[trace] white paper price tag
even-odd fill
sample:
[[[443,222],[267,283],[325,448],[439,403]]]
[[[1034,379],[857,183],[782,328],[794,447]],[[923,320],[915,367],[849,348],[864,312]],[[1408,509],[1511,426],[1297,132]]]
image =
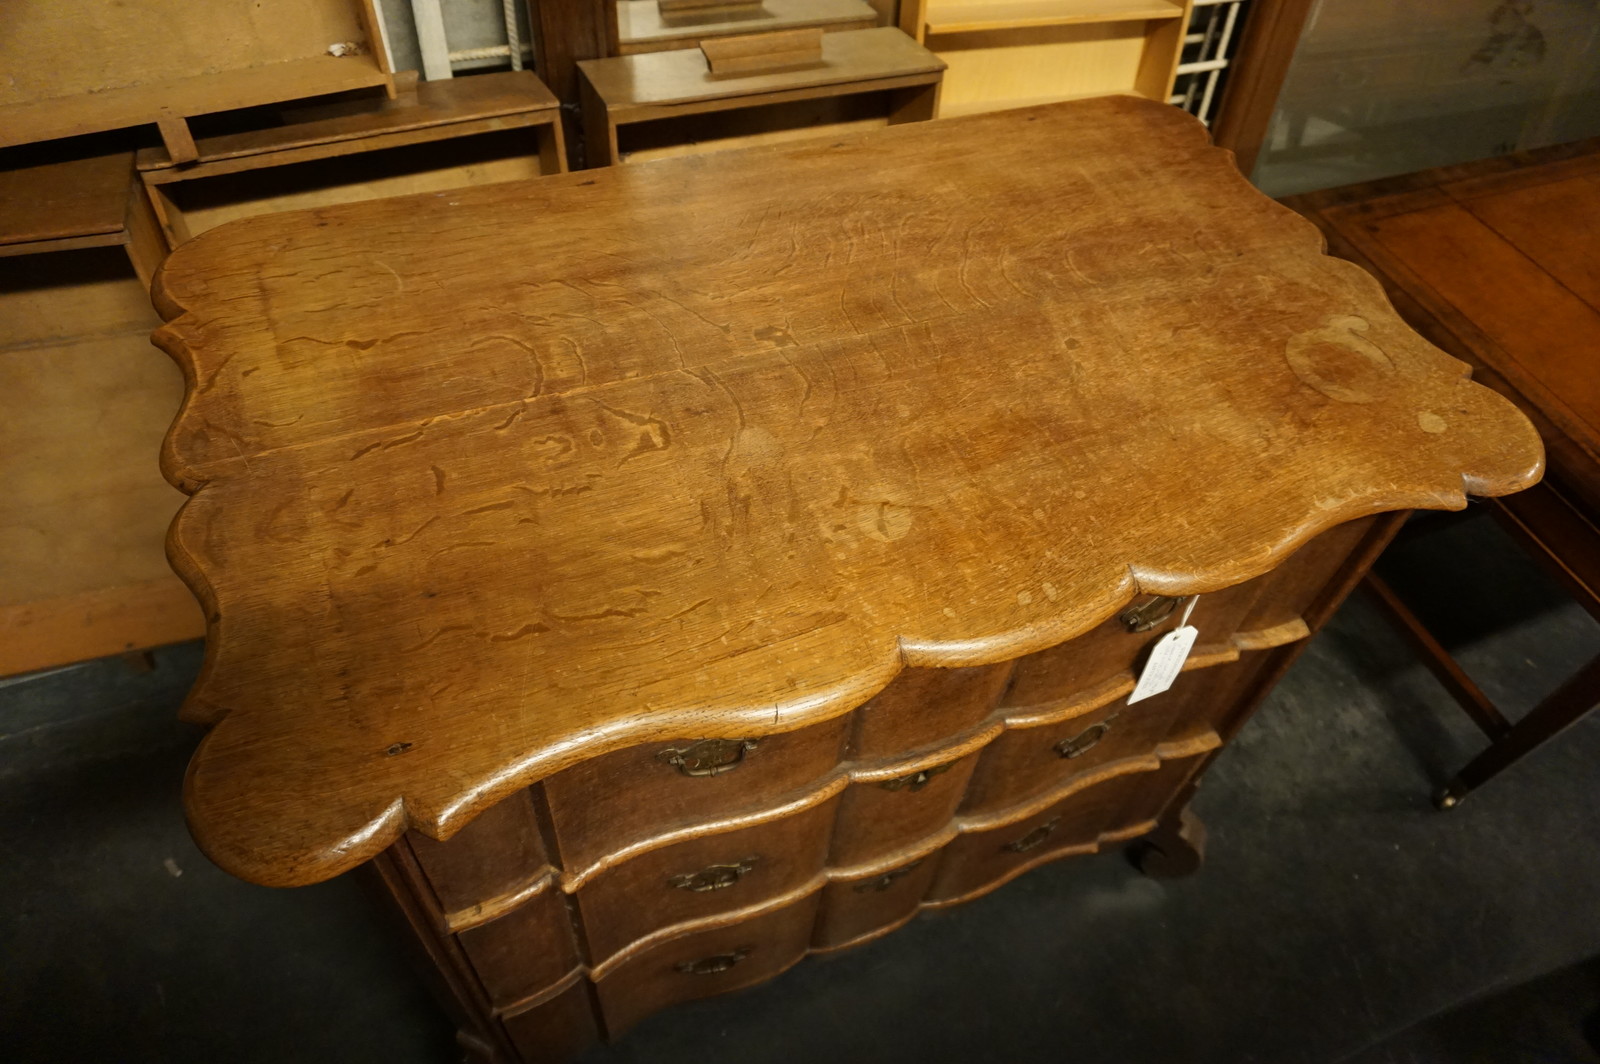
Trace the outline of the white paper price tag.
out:
[[[1187,623],[1199,596],[1192,596],[1185,608],[1180,626],[1161,637],[1154,645],[1134,689],[1127,699],[1128,705],[1167,691],[1180,673],[1197,638],[1197,629]]]
[[[1127,703],[1131,704],[1166,691],[1171,687],[1179,674],[1197,638],[1197,629],[1191,626],[1183,626],[1167,633],[1157,641],[1132,693],[1128,696]]]

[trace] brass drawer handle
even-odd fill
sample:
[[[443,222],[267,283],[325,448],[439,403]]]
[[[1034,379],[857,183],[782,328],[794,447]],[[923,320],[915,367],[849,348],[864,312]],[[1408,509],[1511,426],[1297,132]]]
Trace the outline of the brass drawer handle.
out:
[[[1126,607],[1117,615],[1119,620],[1129,632],[1137,633],[1151,630],[1171,616],[1183,599],[1163,596],[1155,596],[1143,603]]]
[[[1015,853],[1023,853],[1034,849],[1041,845],[1057,827],[1061,817],[1057,817],[1033,829],[1022,837],[1001,847],[1003,851]]]
[[[745,753],[756,748],[758,740],[704,739],[681,748],[671,747],[662,750],[655,755],[658,760],[674,766],[684,775],[694,777],[714,776],[732,770],[743,761]]]
[[[908,864],[862,882],[853,886],[853,891],[857,893],[882,892],[886,890],[898,880],[906,876],[923,864],[925,858],[913,861]]]
[[[759,860],[759,855],[752,855],[736,863],[711,865],[697,872],[677,874],[669,877],[668,884],[673,888],[700,893],[716,891],[732,887],[751,871]]]
[[[728,953],[710,956],[696,960],[680,962],[674,966],[677,971],[687,974],[698,975],[708,975],[727,971],[746,959],[754,948],[746,946],[734,950]]]
[[[1072,759],[1082,756],[1101,742],[1111,729],[1115,718],[1109,718],[1091,725],[1077,735],[1054,744],[1053,750],[1064,759]]]
[[[936,776],[950,770],[955,762],[950,762],[923,769],[906,775],[881,782],[879,786],[888,791],[896,791],[904,789],[914,792],[923,788]]]

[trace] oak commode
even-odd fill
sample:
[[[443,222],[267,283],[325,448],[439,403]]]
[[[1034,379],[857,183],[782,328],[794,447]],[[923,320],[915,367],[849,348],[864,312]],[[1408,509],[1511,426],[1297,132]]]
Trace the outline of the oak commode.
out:
[[[864,942],[931,908],[974,898],[1042,862],[1146,838],[1146,867],[1180,871],[1197,861],[1184,805],[1199,774],[1380,549],[1404,511],[1520,490],[1541,474],[1541,443],[1522,415],[1400,322],[1369,275],[1323,255],[1315,228],[1252,190],[1191,117],[1148,100],[1109,98],[463,190],[246,219],[178,247],[158,279],[159,343],[185,367],[189,393],[162,455],[167,476],[191,495],[171,531],[170,555],[209,615],[208,660],[184,713],[212,727],[188,772],[186,806],[199,845],[223,868],[262,885],[308,884],[371,862],[439,969],[468,1044],[490,1059],[571,1052],[667,1004],[762,981],[812,952]],[[1198,642],[1171,691],[1126,705],[1142,657],[1194,597]]]

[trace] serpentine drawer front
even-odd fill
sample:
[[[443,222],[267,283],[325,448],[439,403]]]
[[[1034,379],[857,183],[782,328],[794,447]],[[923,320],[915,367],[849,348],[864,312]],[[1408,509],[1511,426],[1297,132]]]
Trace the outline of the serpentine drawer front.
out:
[[[1196,868],[1200,837],[1187,805],[1198,779],[1410,511],[1516,491],[1539,478],[1543,451],[1524,418],[1400,322],[1370,277],[1322,254],[1314,229],[1251,190],[1189,116],[1142,99],[1108,98],[256,219],[216,228],[176,250],[157,279],[158,343],[184,365],[190,391],[161,456],[167,476],[191,495],[172,530],[169,553],[209,616],[208,661],[184,714],[211,727],[190,768],[185,801],[196,841],[223,868],[262,885],[304,885],[365,865],[386,888],[438,974],[468,1051],[486,1062],[570,1057],[664,1006],[761,982],[812,953],[869,942],[933,907],[974,898],[1047,861],[1124,845],[1154,875]],[[1197,637],[1169,691],[1127,701],[1152,654],[1187,617]]]

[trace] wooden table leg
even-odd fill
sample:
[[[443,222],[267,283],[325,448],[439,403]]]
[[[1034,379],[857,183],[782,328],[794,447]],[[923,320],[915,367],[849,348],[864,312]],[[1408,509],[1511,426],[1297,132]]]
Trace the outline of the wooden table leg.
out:
[[[1600,656],[1596,656],[1552,694],[1542,701],[1454,777],[1438,795],[1436,801],[1441,809],[1453,808],[1469,793],[1580,719],[1600,702]]]
[[[1511,724],[1481,689],[1467,674],[1404,602],[1376,572],[1369,571],[1362,582],[1381,609],[1408,639],[1424,664],[1491,740],[1497,740],[1511,731]]]
[[[1185,804],[1160,822],[1156,829],[1142,838],[1130,853],[1130,857],[1141,872],[1154,878],[1174,878],[1189,875],[1197,871],[1203,863],[1207,832],[1199,818]]]
[[[612,165],[618,162],[619,153],[616,127],[603,101],[586,78],[581,78],[582,104],[582,125],[584,134],[585,168],[591,168]]]

